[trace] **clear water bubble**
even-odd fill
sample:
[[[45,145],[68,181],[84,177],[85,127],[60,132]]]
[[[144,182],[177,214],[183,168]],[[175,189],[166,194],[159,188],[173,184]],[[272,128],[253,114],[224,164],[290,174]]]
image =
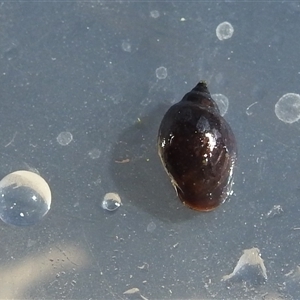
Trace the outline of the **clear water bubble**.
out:
[[[117,209],[121,206],[121,200],[120,196],[116,193],[107,193],[104,197],[103,201],[102,202],[102,208],[108,211],[113,211]]]
[[[57,141],[60,145],[65,146],[69,144],[73,139],[73,135],[69,132],[61,132],[57,137]]]
[[[299,94],[291,93],[287,93],[281,97],[275,105],[275,113],[278,119],[286,123],[290,124],[295,122],[299,120],[300,118],[300,96]]]
[[[162,66],[156,69],[156,77],[159,79],[165,79],[167,76],[168,75],[167,70],[165,67]]]
[[[159,11],[155,10],[153,10],[150,12],[150,16],[153,18],[158,18],[160,15]]]
[[[123,41],[122,44],[122,49],[126,52],[131,52],[131,44],[127,41]]]
[[[229,101],[227,97],[225,95],[221,94],[214,94],[210,96],[215,100],[215,101],[217,104],[220,111],[221,116],[224,116],[226,113],[228,109],[229,105]]]
[[[232,25],[228,22],[223,22],[218,25],[216,29],[216,34],[219,40],[225,40],[231,38],[234,32],[234,29]]]
[[[156,224],[155,223],[151,221],[147,226],[147,232],[148,232],[152,233],[156,228]]]
[[[101,153],[102,152],[98,149],[95,148],[91,150],[88,152],[89,157],[92,159],[96,159],[100,157]]]
[[[0,219],[7,224],[18,226],[24,226],[33,225],[37,223],[46,215],[50,208],[51,202],[51,192],[48,184],[42,177],[35,173],[29,171],[21,170],[9,174],[0,181]]]

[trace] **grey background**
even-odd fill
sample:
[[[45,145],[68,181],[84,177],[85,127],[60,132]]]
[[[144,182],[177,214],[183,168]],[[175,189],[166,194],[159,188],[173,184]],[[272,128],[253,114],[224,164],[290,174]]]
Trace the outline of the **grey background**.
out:
[[[12,227],[2,223],[0,227],[0,298],[61,299],[139,299],[138,295],[127,296],[122,293],[131,288],[139,288],[142,295],[149,299],[210,299],[214,298],[267,299],[271,294],[292,299],[300,299],[299,274],[296,270],[300,260],[299,231],[299,201],[300,154],[299,123],[285,124],[275,116],[274,107],[280,96],[290,92],[299,93],[300,68],[299,51],[300,6],[298,2],[182,2],[175,1],[45,2],[0,2],[0,116],[1,132],[0,149],[1,177],[20,169],[37,169],[52,189],[52,206],[48,215],[36,226],[24,228]],[[234,193],[228,202],[212,212],[203,214],[189,210],[179,202],[157,156],[156,137],[161,118],[170,105],[181,99],[201,79],[207,80],[211,93],[223,93],[229,100],[229,109],[225,116],[235,133],[239,152],[235,176]],[[239,282],[228,287],[221,279],[225,275],[231,273],[244,249],[259,247],[267,269],[268,280],[265,284],[252,286]],[[101,202],[107,191],[120,194],[123,204],[115,213],[108,213],[101,208]],[[216,27],[226,20],[235,28],[232,38],[221,42],[216,35]],[[63,131],[72,132],[73,140],[68,146],[61,146],[55,138]],[[281,205],[283,213],[272,218],[266,216],[274,205]],[[167,69],[167,78],[156,78],[156,69],[162,66]],[[94,149],[101,151],[99,158],[93,160],[88,153]],[[130,46],[130,51],[125,51],[121,44]],[[115,163],[123,159],[129,159],[129,163]],[[157,18],[152,17],[153,11],[160,12]]]

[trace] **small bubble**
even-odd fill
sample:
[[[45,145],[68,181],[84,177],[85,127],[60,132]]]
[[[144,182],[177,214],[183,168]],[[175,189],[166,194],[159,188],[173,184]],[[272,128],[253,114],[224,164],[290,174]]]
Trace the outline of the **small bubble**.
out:
[[[121,200],[120,196],[116,193],[107,193],[104,197],[103,201],[102,202],[102,208],[108,211],[113,211],[117,209],[121,206]]]
[[[60,145],[65,146],[69,144],[73,139],[73,135],[69,132],[61,132],[57,137],[57,141]]]
[[[232,25],[228,22],[223,22],[218,25],[216,29],[216,34],[219,40],[225,40],[231,38],[234,32],[234,29]]]
[[[91,159],[96,159],[100,157],[101,153],[101,152],[100,150],[95,148],[88,152],[88,156],[89,155]]]
[[[221,94],[215,94],[211,95],[213,99],[214,99],[217,104],[220,111],[220,113],[223,117],[225,115],[228,109],[229,105],[229,101],[227,97],[225,95]]]
[[[299,120],[300,118],[300,96],[299,94],[291,93],[287,93],[281,97],[275,105],[275,113],[278,119],[286,123],[293,123]]]
[[[155,10],[154,10],[150,12],[150,16],[154,18],[158,18],[160,15],[159,11]]]
[[[150,222],[147,226],[147,232],[148,232],[152,233],[156,228],[156,224],[154,222]]]
[[[50,209],[51,201],[51,192],[48,184],[42,177],[35,173],[21,170],[9,174],[0,181],[0,217],[5,223],[17,226],[23,226],[34,225],[44,217]]]
[[[122,49],[126,52],[131,52],[131,46],[129,42],[125,41],[123,41],[122,44]]]
[[[165,79],[167,76],[167,69],[164,67],[162,66],[156,69],[156,77],[159,79]]]

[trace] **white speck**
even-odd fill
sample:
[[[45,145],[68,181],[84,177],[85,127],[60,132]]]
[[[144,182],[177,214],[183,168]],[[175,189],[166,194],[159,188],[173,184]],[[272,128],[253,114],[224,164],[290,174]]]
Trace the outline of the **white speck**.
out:
[[[24,217],[24,213],[21,212],[20,215],[22,217]]]
[[[156,77],[159,79],[164,79],[166,78],[168,74],[167,73],[167,69],[164,67],[162,66],[156,69]]]
[[[225,115],[228,109],[229,105],[229,101],[227,97],[225,95],[221,94],[215,94],[211,95],[213,99],[214,99],[217,104],[220,111],[220,113],[223,117]]]
[[[232,25],[228,22],[223,22],[218,25],[216,29],[216,34],[219,40],[225,40],[231,38],[234,32],[234,29]]]
[[[127,295],[131,295],[135,294],[139,296],[140,299],[145,300],[149,300],[141,294],[139,289],[137,288],[132,288],[128,290],[127,290],[122,294]]]
[[[101,177],[99,176],[94,182],[93,180],[93,184],[96,186],[100,185],[102,181]]]
[[[172,246],[174,249],[178,247],[179,243],[177,243]]]
[[[16,131],[13,136],[9,143],[8,143],[3,147],[7,147],[13,143],[15,138],[17,134],[17,131]]]
[[[125,41],[123,41],[122,44],[122,49],[126,52],[131,52],[131,44],[129,42]]]
[[[89,155],[91,159],[96,159],[100,157],[101,153],[101,152],[100,150],[95,148],[95,149],[90,150],[88,153],[88,155]]]
[[[102,208],[109,211],[113,211],[117,209],[121,206],[121,200],[120,196],[116,193],[107,193],[104,197],[103,201],[102,202]]]
[[[257,101],[248,106],[246,110],[246,114],[249,116],[253,114],[253,112],[249,109],[253,107],[252,106],[256,105],[258,102]]]
[[[71,283],[72,286],[75,286],[77,282],[75,281],[77,280],[72,280]]]
[[[60,145],[65,146],[69,144],[73,139],[73,135],[69,132],[61,132],[57,137],[57,141]]]
[[[153,18],[158,18],[160,15],[159,11],[155,10],[154,10],[150,12],[150,16]]]
[[[275,105],[275,113],[278,119],[286,123],[293,123],[299,120],[300,118],[300,96],[299,94],[291,93],[287,93],[281,97]]]
[[[277,215],[281,215],[279,214],[283,213],[283,209],[281,205],[274,205],[270,211],[266,214],[267,218],[272,218]]]
[[[183,17],[179,20],[182,22],[186,21],[187,20]]]
[[[152,101],[153,100],[147,97],[145,98],[141,101],[141,105],[144,106],[145,106],[149,105]]]
[[[150,222],[147,226],[147,232],[148,232],[152,233],[156,228],[156,224],[154,222]]]

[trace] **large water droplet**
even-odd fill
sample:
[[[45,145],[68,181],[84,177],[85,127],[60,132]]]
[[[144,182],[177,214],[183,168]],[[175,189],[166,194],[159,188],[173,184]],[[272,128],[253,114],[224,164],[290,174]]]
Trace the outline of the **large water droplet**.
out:
[[[216,29],[216,34],[219,40],[226,40],[232,37],[233,33],[234,33],[234,29],[232,25],[228,22],[223,22],[218,25]]]
[[[291,93],[287,93],[281,97],[275,105],[275,113],[278,119],[286,123],[290,123],[291,124],[299,120],[300,118],[300,96],[299,94]]]
[[[35,173],[27,171],[21,170],[9,174],[0,181],[0,216],[1,220],[10,225],[23,226],[34,225],[44,217],[50,209],[51,201],[51,192],[48,184],[42,177]]]
[[[102,202],[102,208],[109,211],[113,211],[119,208],[121,204],[121,199],[117,193],[107,193],[104,197],[103,201]]]
[[[60,145],[65,146],[69,144],[73,139],[73,135],[69,132],[61,132],[57,137],[57,141]]]

